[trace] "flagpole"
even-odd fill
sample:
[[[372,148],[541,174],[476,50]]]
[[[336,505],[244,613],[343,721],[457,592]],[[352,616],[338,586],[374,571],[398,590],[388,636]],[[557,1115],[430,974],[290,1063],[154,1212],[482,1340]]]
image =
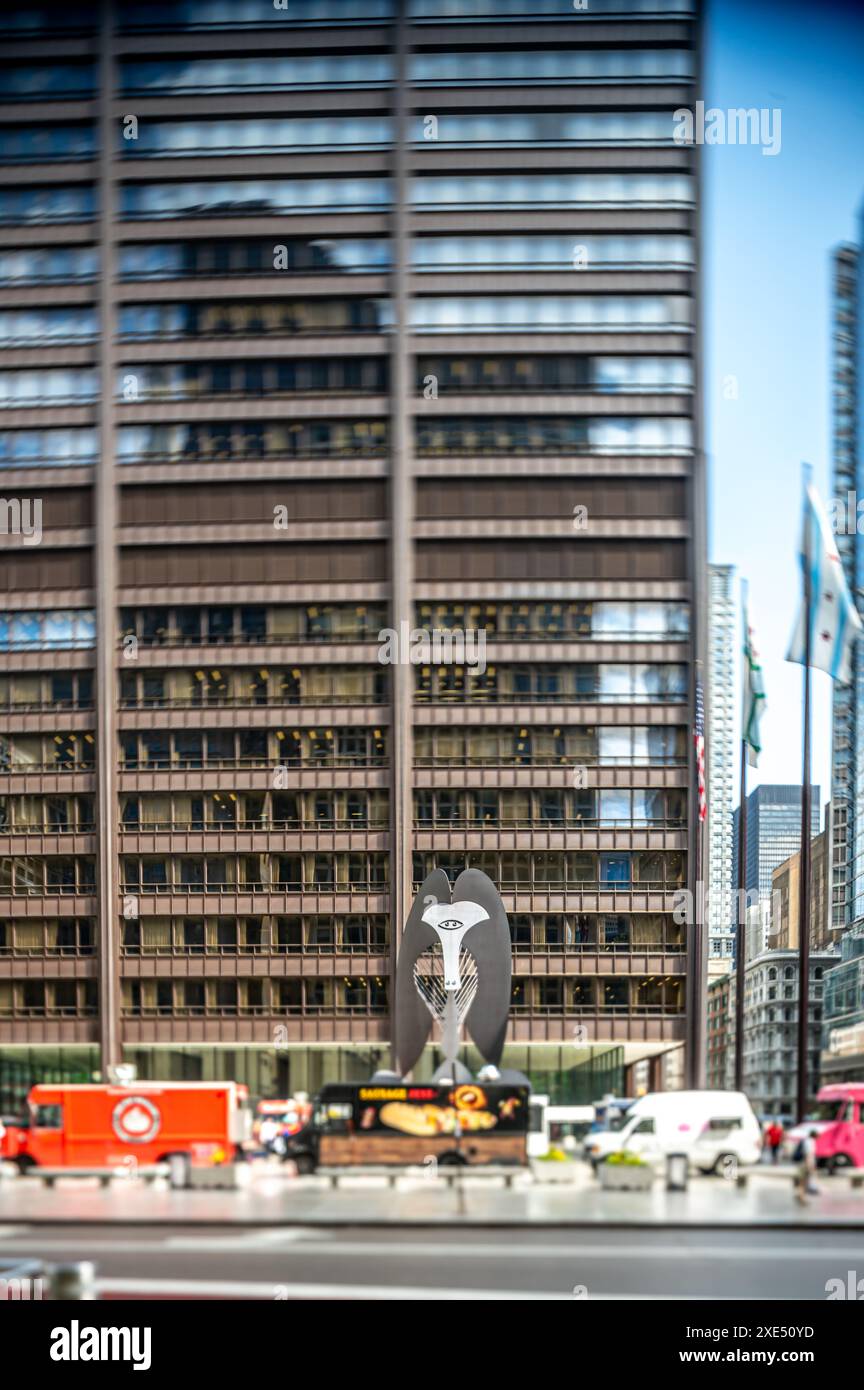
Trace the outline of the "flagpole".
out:
[[[735,1091],[743,1090],[744,1010],[746,917],[747,805],[746,799],[747,767],[747,711],[746,686],[747,670],[742,673],[742,720],[740,750],[740,781],[738,837],[738,880],[736,948],[735,1050]],[[742,645],[742,663],[746,661],[749,648],[747,625],[746,580],[741,582],[743,640]]]
[[[799,939],[798,1000],[798,1024],[797,1123],[803,1123],[806,1114],[808,1097],[809,1022],[810,904],[810,870],[811,864],[810,831],[811,810],[810,806],[811,764],[810,743],[812,585],[811,579],[810,525],[805,493],[805,519],[803,528],[804,660],[802,777],[801,802],[801,831],[798,920]]]

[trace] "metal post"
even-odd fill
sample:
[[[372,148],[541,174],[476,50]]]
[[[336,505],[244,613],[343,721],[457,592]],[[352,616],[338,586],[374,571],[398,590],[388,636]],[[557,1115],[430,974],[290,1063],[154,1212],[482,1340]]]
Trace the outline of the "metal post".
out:
[[[812,589],[810,569],[809,519],[805,513],[803,566],[804,576],[804,618],[805,628],[804,661],[803,740],[801,805],[801,834],[799,888],[799,909],[798,1054],[797,1123],[802,1123],[806,1115],[808,1095],[810,917],[810,772],[811,628]]]
[[[117,562],[117,505],[115,481],[115,312],[113,303],[115,194],[114,163],[116,128],[113,112],[115,69],[113,46],[113,17],[111,0],[103,0],[101,11],[98,110],[99,116],[99,379],[99,457],[95,472],[95,540],[94,573],[97,619],[95,668],[97,805],[98,811],[97,890],[99,937],[99,1028],[101,1073],[104,1079],[122,1057],[119,1029],[118,866],[116,823],[118,815],[116,705]]]
[[[747,812],[746,789],[747,745],[742,735],[740,754],[740,788],[738,838],[738,891],[737,900],[735,1031],[735,1090],[743,1090],[744,1008],[745,969],[746,959],[746,873],[747,849]]]

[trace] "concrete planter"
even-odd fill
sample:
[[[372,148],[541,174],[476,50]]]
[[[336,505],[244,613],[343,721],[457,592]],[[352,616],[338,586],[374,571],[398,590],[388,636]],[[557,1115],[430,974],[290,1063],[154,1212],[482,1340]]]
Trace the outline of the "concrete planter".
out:
[[[190,1165],[188,1172],[188,1186],[197,1189],[233,1189],[237,1188],[236,1168],[234,1163],[224,1163],[226,1164],[202,1166]]]
[[[530,1164],[532,1174],[535,1181],[539,1183],[569,1184],[575,1181],[579,1165],[571,1160],[547,1161],[536,1159],[531,1159]]]
[[[603,1162],[598,1169],[602,1190],[617,1190],[646,1191],[651,1189],[655,1176],[652,1168],[647,1165],[611,1164]]]

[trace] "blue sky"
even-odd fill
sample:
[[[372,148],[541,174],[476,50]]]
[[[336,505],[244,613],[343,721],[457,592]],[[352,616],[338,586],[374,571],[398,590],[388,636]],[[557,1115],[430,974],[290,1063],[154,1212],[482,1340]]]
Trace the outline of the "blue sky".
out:
[[[707,12],[705,106],[780,108],[782,144],[777,156],[764,156],[759,148],[717,145],[703,149],[706,445],[710,472],[710,559],[735,565],[749,579],[752,614],[763,650],[768,708],[763,723],[763,753],[758,770],[750,770],[748,783],[800,781],[801,669],[783,661],[798,602],[797,538],[799,529],[801,461],[812,463],[817,488],[827,498],[830,484],[830,250],[840,242],[857,240],[857,218],[864,194],[864,8],[825,0],[815,4],[713,0]],[[830,679],[814,672],[813,773],[827,801],[830,788]],[[736,378],[737,399],[725,399],[729,377]]]

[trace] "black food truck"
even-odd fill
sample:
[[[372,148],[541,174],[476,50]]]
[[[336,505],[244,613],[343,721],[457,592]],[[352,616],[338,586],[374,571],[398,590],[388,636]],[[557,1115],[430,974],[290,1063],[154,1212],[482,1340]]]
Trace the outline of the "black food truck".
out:
[[[374,1082],[363,1084],[327,1084],[316,1098],[308,1124],[286,1142],[284,1157],[295,1161],[300,1172],[312,1172],[319,1166],[423,1164],[433,1157],[440,1163],[472,1165],[495,1164],[526,1165],[530,1090],[527,1086],[479,1083],[448,1085],[380,1084]]]

